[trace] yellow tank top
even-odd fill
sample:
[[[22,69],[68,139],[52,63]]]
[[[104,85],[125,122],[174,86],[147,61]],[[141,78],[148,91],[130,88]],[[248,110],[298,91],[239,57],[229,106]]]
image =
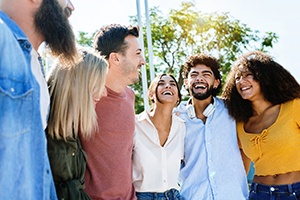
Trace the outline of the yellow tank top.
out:
[[[279,114],[274,124],[269,127],[258,134],[253,134],[245,132],[244,127],[244,123],[237,123],[237,130],[240,146],[244,152],[251,160],[254,164],[255,170],[255,175],[262,176],[280,174],[296,171],[300,171],[300,99],[294,99],[294,100],[281,104]]]

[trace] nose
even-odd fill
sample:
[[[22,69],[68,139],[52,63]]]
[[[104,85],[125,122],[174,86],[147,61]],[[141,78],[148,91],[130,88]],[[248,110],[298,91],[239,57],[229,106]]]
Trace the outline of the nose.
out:
[[[200,73],[196,78],[197,83],[198,82],[201,82],[201,80],[204,80],[202,75]]]
[[[72,3],[71,0],[68,0],[67,3],[67,7],[72,11],[76,10],[75,9],[75,8]]]
[[[171,88],[171,85],[168,83],[167,82],[165,87],[167,88]]]
[[[145,60],[143,56],[141,56],[140,66],[141,65],[145,65]]]

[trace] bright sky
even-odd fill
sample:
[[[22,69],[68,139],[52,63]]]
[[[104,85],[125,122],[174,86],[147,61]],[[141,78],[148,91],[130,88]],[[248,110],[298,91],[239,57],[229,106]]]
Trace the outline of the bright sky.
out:
[[[296,79],[300,82],[300,67],[297,59],[300,57],[300,0],[286,0],[284,1],[276,0],[195,0],[194,1],[200,11],[205,13],[210,12],[229,12],[232,17],[247,25],[253,30],[258,30],[262,33],[270,31],[279,34],[279,42],[275,44],[271,53],[275,60],[291,72]],[[129,25],[129,16],[137,15],[136,0],[110,0],[106,1],[100,0],[72,0],[75,10],[70,18],[70,20],[75,32],[82,31],[91,33],[104,25],[114,23]],[[157,6],[166,14],[172,9],[177,9],[183,0],[148,0],[149,8]],[[144,0],[140,0],[141,16],[145,14],[144,4]]]

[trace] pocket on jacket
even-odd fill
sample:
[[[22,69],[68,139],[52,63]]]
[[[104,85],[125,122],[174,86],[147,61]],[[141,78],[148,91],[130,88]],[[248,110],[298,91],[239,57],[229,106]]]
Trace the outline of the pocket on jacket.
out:
[[[40,107],[34,108],[33,105],[39,106],[38,99],[33,99],[33,88],[31,82],[26,82],[9,78],[0,77],[0,136],[10,138],[15,137],[19,135],[27,133],[31,131],[32,123],[34,115],[34,109],[38,109]]]

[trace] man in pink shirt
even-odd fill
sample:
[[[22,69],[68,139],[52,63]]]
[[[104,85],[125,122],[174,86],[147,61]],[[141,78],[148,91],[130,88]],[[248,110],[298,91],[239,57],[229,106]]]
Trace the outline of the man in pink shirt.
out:
[[[89,140],[82,140],[82,145],[87,154],[88,159],[87,163],[86,178],[85,182],[86,186],[85,190],[93,200],[136,200],[134,188],[132,182],[132,163],[131,159],[132,155],[133,138],[135,125],[135,115],[134,106],[135,96],[133,90],[128,87],[128,85],[139,82],[140,70],[145,61],[142,55],[142,50],[138,41],[139,31],[138,27],[127,27],[115,24],[113,24],[102,28],[97,32],[94,38],[94,46],[107,60],[109,64],[109,69],[106,83],[107,97],[104,97],[97,103],[96,108],[99,128],[96,134]]]

